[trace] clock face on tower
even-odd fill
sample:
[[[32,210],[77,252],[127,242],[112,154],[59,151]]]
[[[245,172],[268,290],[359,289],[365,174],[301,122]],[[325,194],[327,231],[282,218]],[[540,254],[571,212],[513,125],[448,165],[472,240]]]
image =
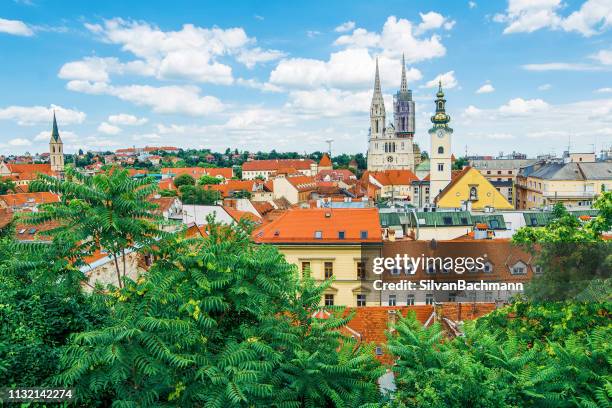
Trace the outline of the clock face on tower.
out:
[[[388,162],[391,163],[393,162],[393,158],[392,156],[388,156],[387,159]]]
[[[437,136],[440,138],[443,138],[445,134],[445,132],[441,129],[440,128],[437,132]]]

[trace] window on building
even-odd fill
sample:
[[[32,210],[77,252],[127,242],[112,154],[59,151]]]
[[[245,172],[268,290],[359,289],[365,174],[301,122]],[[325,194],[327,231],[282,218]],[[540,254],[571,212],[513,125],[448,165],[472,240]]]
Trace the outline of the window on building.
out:
[[[534,270],[535,273],[538,274],[542,274],[543,272],[543,267],[539,265],[535,265]]]
[[[398,276],[400,273],[400,269],[396,266],[395,266],[390,270],[390,274],[394,276]]]
[[[428,195],[429,193],[429,187],[426,187],[425,190],[425,194]]]
[[[396,306],[396,295],[392,294],[393,295],[389,295],[388,300],[388,306]]]
[[[311,266],[310,262],[302,262],[302,273],[305,273],[310,271]]]
[[[435,265],[431,264],[430,263],[427,267],[427,273],[430,274],[435,274],[436,270]]]
[[[324,296],[324,300],[325,306],[334,306],[334,295],[332,294],[325,294]]]
[[[444,164],[442,163],[438,163],[437,167],[438,169],[438,171],[444,171]]]
[[[484,296],[485,301],[489,302],[493,301],[493,292],[487,291]]]
[[[345,239],[345,231],[339,231],[338,234],[338,239]]]
[[[450,303],[451,302],[456,302],[456,300],[457,294],[455,293],[449,293],[448,298]]]
[[[411,295],[407,295],[407,305],[410,306],[414,305],[415,303],[415,299],[414,295],[410,294]]]
[[[519,262],[512,267],[512,274],[517,275],[525,274],[526,272],[526,265],[521,262]]]
[[[453,224],[452,217],[448,216],[444,216],[446,217],[443,217],[443,221],[444,225],[451,225]]]
[[[325,279],[330,279],[333,275],[333,262],[325,262],[324,265],[324,269]]]
[[[315,239],[322,239],[322,231],[315,231],[314,236]]]
[[[407,262],[405,266],[405,274],[408,275],[412,275],[416,273],[415,268],[412,262]]]
[[[426,294],[425,301],[426,305],[433,305],[434,301],[434,297],[433,294]]]
[[[357,264],[357,277],[360,279],[365,279],[365,271],[364,262],[360,261],[358,261]]]
[[[439,146],[438,149],[438,154],[443,154],[444,152],[444,148],[441,146]]]
[[[493,270],[493,265],[491,263],[487,262],[484,266],[484,272],[487,273],[491,273]]]
[[[502,174],[502,171],[497,171],[497,174],[500,175]]]
[[[470,189],[469,199],[472,200],[478,200],[478,192],[477,187],[473,186]]]
[[[366,306],[366,295],[364,294],[357,294],[356,297],[356,302],[358,307],[362,307]]]
[[[361,231],[360,232],[360,239],[367,239],[368,237],[368,232],[367,230],[363,230]]]
[[[510,175],[514,174],[513,173],[512,170],[509,170],[508,173]]]
[[[491,173],[491,171],[489,170],[485,173],[488,175],[492,174]]]
[[[380,356],[383,355],[383,350],[381,346],[376,346],[375,351],[376,355]]]

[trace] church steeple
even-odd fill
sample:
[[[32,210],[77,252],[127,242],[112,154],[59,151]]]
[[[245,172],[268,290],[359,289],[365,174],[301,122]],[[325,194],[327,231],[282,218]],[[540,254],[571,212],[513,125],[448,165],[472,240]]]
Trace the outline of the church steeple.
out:
[[[404,93],[408,91],[405,66],[405,61],[404,54],[402,54],[402,68],[401,81],[400,92]]]
[[[55,111],[53,113],[53,120],[51,138],[51,142],[56,142],[61,141],[58,129]]]
[[[451,119],[449,115],[445,113],[445,105],[446,101],[444,93],[442,87],[441,80],[439,80],[439,86],[438,91],[436,94],[436,98],[435,102],[436,106],[436,111],[435,115],[431,117],[431,121],[433,124],[433,128],[438,128],[443,127],[448,128],[448,124]]]
[[[50,160],[51,170],[57,173],[63,172],[64,168],[64,164],[63,143],[59,134],[55,112],[53,114],[53,120],[51,136],[49,146]]]
[[[385,125],[385,112],[384,99],[382,94],[378,63],[378,59],[377,57],[376,62],[374,89],[370,110],[370,137],[373,139],[382,138],[384,133]]]
[[[379,73],[378,57],[377,56],[376,61],[375,77],[374,90],[374,96],[378,95],[376,94],[381,94],[381,87]]]

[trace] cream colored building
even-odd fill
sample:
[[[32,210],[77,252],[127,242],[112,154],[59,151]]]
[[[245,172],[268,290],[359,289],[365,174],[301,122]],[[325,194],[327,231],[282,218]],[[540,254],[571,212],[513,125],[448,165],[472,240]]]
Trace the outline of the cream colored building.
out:
[[[589,162],[571,161],[567,163],[549,163],[538,166],[533,166],[522,170],[518,177],[516,186],[517,194],[517,208],[522,209],[540,208],[553,205],[559,201],[567,207],[590,207],[602,191],[612,190],[612,162]]]
[[[382,249],[382,239],[380,223],[377,210],[373,208],[358,209],[354,208],[298,208],[288,210],[275,220],[260,227],[253,235],[256,242],[275,245],[288,261],[296,266],[299,274],[309,273],[318,281],[333,279],[333,283],[326,291],[320,303],[327,305],[338,305],[350,307],[373,305],[378,305],[380,294],[372,289],[372,281],[377,278],[371,272],[373,259],[379,256]]]

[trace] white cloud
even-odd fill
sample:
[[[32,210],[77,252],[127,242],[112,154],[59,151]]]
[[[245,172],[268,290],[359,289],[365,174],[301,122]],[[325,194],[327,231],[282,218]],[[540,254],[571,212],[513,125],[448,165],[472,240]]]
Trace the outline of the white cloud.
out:
[[[499,108],[499,112],[503,114],[512,115],[523,115],[545,110],[550,106],[541,99],[531,99],[515,98],[510,100],[507,104],[503,105]]]
[[[595,91],[595,92],[600,93],[612,93],[612,87],[603,87],[605,88],[600,88]]]
[[[156,127],[158,133],[161,134],[170,134],[185,133],[186,129],[187,129],[186,126],[182,125],[173,124],[167,125],[161,124],[157,124]]]
[[[115,135],[121,133],[122,129],[118,126],[112,125],[106,122],[103,122],[98,126],[97,131],[109,135]]]
[[[483,111],[484,110],[474,107],[476,106],[470,105],[464,110],[464,116],[469,117],[476,117],[480,115]]]
[[[108,118],[108,122],[115,125],[134,126],[142,125],[148,122],[148,118],[139,118],[133,115],[129,114],[121,113],[122,114],[110,115]]]
[[[33,30],[26,24],[24,22],[17,20],[11,20],[0,18],[0,33],[4,33],[19,36],[33,36],[34,34]]]
[[[45,124],[51,125],[54,110],[55,112],[59,125],[65,124],[82,123],[87,115],[83,112],[54,105],[48,107],[40,106],[9,106],[5,108],[0,108],[0,120],[14,120],[20,125]]]
[[[538,30],[546,28],[556,30],[575,31],[587,37],[600,33],[612,26],[612,3],[608,0],[586,0],[579,9],[564,17],[558,13],[564,5],[560,0],[509,0],[506,12],[495,15],[493,20],[500,23],[506,23],[505,34],[525,32],[529,33]]]
[[[336,117],[348,114],[359,112],[363,113],[365,118],[368,111],[372,92],[368,91],[358,92],[344,91],[336,89],[319,89],[312,91],[294,91],[289,94],[289,100],[286,105],[286,109],[298,113],[308,115],[330,117]]]
[[[476,90],[476,94],[491,93],[495,91],[495,89],[490,83],[486,83]]]
[[[323,86],[333,88],[371,88],[373,85],[375,65],[375,61],[366,49],[355,49],[351,48],[330,54],[329,62],[314,59],[296,58],[282,60],[271,73],[269,82],[275,85],[307,89],[317,88]],[[401,62],[399,58],[391,59],[382,56],[379,60],[381,80],[385,85],[399,86],[401,71]],[[415,68],[409,68],[407,72],[408,81],[413,81],[421,79],[421,72]]]
[[[354,29],[356,25],[354,21],[348,21],[344,23],[336,27],[335,27],[334,31],[337,32],[346,32],[350,31]]]
[[[223,29],[217,27],[207,28],[186,24],[178,31],[163,31],[156,27],[144,22],[127,21],[119,18],[104,20],[103,24],[85,24],[91,32],[97,34],[104,42],[120,45],[123,51],[129,52],[141,59],[143,74],[153,74],[160,79],[185,79],[210,83],[228,85],[233,83],[232,67],[219,61],[222,57],[230,57],[250,68],[259,63],[271,61],[282,57],[284,53],[277,50],[266,50],[255,46],[256,39],[248,36],[242,27]],[[90,78],[72,78],[94,80]]]
[[[23,138],[15,138],[8,141],[8,145],[13,146],[29,146],[32,144],[30,140]]]
[[[454,70],[444,73],[445,74],[440,74],[433,79],[427,82],[425,85],[421,86],[423,88],[437,88],[441,80],[443,89],[451,89],[457,86],[458,83],[454,75]]]
[[[74,80],[67,83],[67,89],[75,91],[92,94],[105,94],[115,96],[123,100],[131,102],[137,105],[142,105],[151,107],[154,112],[168,114],[172,113],[192,115],[192,116],[205,115],[221,111],[224,107],[220,100],[212,96],[201,96],[199,87],[192,86],[167,86],[155,87],[147,85],[136,85],[114,86],[98,82],[80,81]]]
[[[49,142],[51,134],[51,130],[45,130],[47,131],[42,131],[37,134],[34,138],[34,141],[40,142],[41,141],[45,142]],[[75,133],[70,131],[60,130],[60,135],[63,141],[76,140],[78,139],[78,137]]]
[[[537,89],[541,91],[546,91],[552,88],[552,85],[547,83],[545,84],[539,85]]]
[[[156,73],[144,62],[139,60],[122,63],[116,58],[112,57],[107,58],[93,57],[86,57],[81,60],[68,62],[61,67],[57,77],[70,80],[83,80],[95,82],[108,82],[110,79],[110,74],[136,74],[146,76],[151,76]]]
[[[417,27],[415,31],[416,34],[420,34],[430,30],[438,29],[443,27],[444,29],[448,30],[452,29],[455,24],[455,21],[451,20],[436,12],[431,11],[427,13],[419,13],[422,21]]]
[[[427,38],[419,38],[420,33],[418,27],[415,27],[412,22],[406,19],[399,19],[394,16],[389,16],[386,21],[380,33],[370,32],[361,28],[356,29],[349,35],[343,35],[336,39],[335,45],[353,48],[376,48],[381,50],[381,54],[390,57],[397,57],[404,53],[408,63],[412,63],[444,56],[446,52],[439,35],[434,34]],[[426,17],[428,22],[423,21],[421,24],[431,24],[432,17]],[[449,22],[443,16],[443,21]],[[432,13],[428,14],[423,16],[428,16]]]
[[[468,1],[468,6],[471,10],[472,9],[477,7],[477,3],[473,1]]]
[[[501,140],[514,139],[514,135],[513,135],[509,133],[492,133],[484,135],[484,137],[495,140]]]
[[[235,82],[239,85],[251,88],[260,90],[266,92],[281,92],[284,90],[280,87],[267,82],[264,83],[251,78],[251,79],[238,78]]]
[[[312,38],[313,38],[321,34],[321,32],[316,30],[308,30],[306,33],[307,37]]]
[[[528,64],[522,65],[522,68],[529,71],[591,71],[600,70],[601,68],[596,66],[587,64],[579,63],[572,63],[554,62],[552,63],[544,63]]]
[[[245,49],[238,54],[236,59],[250,69],[254,67],[256,64],[280,59],[286,55],[285,53],[278,50],[266,50],[256,47],[257,48]]]
[[[596,60],[600,63],[604,65],[612,65],[612,50],[601,50],[596,54],[591,57]]]

